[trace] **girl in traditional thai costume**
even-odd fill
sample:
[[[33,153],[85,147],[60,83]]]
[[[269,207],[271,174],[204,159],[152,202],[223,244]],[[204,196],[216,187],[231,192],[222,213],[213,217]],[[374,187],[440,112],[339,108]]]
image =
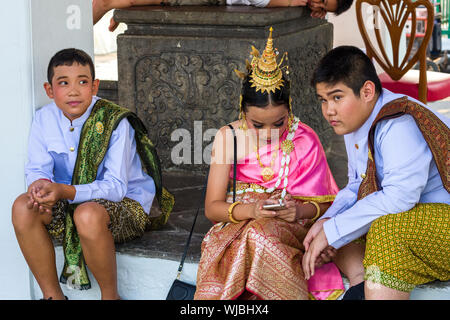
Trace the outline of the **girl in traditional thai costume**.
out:
[[[317,136],[313,130],[293,116],[290,105],[289,82],[284,77],[280,66],[283,60],[278,65],[272,45],[272,28],[265,50],[261,57],[256,49],[252,49],[253,61],[247,64],[248,74],[237,72],[243,79],[240,119],[220,129],[214,141],[205,205],[205,215],[216,223],[206,235],[202,244],[202,254],[198,269],[196,299],[307,299],[311,297],[319,299],[336,299],[343,291],[342,279],[338,270],[333,263],[326,264],[316,272],[316,276],[310,280],[309,287],[304,277],[301,264],[304,251],[302,242],[312,222],[325,212],[339,191],[327,163],[325,153]],[[277,211],[262,208],[265,204],[278,204],[281,200],[285,209]],[[330,261],[333,252],[323,254],[321,264]],[[237,164],[234,168],[234,135],[237,142]],[[233,185],[234,169],[236,175],[236,189],[227,186]],[[321,276],[326,273],[326,281]]]

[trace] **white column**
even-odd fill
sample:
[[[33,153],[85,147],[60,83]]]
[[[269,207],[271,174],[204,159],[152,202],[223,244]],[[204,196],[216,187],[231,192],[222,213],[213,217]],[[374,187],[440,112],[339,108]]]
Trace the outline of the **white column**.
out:
[[[29,271],[18,246],[11,223],[11,207],[15,198],[25,190],[24,170],[25,156],[29,127],[32,117],[32,63],[29,2],[25,0],[9,1],[0,11],[0,25],[2,44],[0,52],[0,69],[2,73],[0,80],[1,99],[0,136],[0,146],[2,150],[0,160],[0,252],[1,256],[0,271],[0,299],[30,299],[30,286]]]
[[[30,286],[31,282],[30,273],[17,243],[11,222],[11,207],[16,197],[27,190],[24,175],[29,130],[35,109],[47,102],[43,89],[49,59],[56,51],[68,47],[77,47],[93,55],[92,16],[92,0],[16,0],[3,3],[0,12],[0,37],[1,41],[0,58],[0,68],[1,72],[0,83],[1,110],[0,125],[0,257],[0,299],[21,299],[40,298],[31,296]]]

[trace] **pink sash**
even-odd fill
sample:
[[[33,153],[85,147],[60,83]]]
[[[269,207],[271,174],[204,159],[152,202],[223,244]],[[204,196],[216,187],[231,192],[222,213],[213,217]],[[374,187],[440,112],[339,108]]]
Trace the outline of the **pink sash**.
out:
[[[345,289],[343,284],[342,277],[338,269],[335,264],[331,262],[323,265],[323,266],[315,270],[314,276],[311,277],[308,281],[308,288],[310,299],[315,300],[335,300],[344,293]]]

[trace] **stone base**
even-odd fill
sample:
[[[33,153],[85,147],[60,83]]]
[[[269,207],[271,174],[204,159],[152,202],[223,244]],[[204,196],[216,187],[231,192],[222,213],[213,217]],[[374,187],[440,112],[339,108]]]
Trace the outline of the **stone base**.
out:
[[[105,99],[109,100],[117,104],[119,103],[118,92],[118,86],[117,81],[109,80],[101,80],[100,82],[99,89],[97,95],[98,96]]]
[[[156,144],[164,169],[207,172],[209,150],[215,131],[238,118],[241,81],[235,74],[234,69],[245,70],[245,59],[249,59],[252,44],[262,52],[265,46],[270,27],[273,27],[274,47],[282,54],[288,51],[291,88],[294,114],[316,131],[326,151],[332,150],[332,130],[323,118],[315,92],[310,85],[310,77],[318,61],[332,46],[332,25],[321,19],[311,19],[309,9],[303,7],[283,8],[260,8],[245,6],[231,6],[219,7],[209,6],[197,7],[193,6],[167,7],[150,6],[114,11],[114,20],[127,23],[128,31],[118,36],[119,101],[121,105],[135,111],[148,127],[151,140]],[[174,147],[180,144],[180,139],[188,139],[188,149],[183,151],[185,157],[180,163],[173,160]],[[182,138],[177,133],[184,134]]]

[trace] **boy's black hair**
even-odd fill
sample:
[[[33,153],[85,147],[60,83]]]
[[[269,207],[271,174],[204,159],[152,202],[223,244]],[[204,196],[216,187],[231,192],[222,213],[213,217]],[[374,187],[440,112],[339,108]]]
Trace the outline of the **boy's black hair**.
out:
[[[59,51],[52,57],[49,63],[47,71],[47,78],[49,83],[51,84],[52,79],[54,75],[54,68],[62,65],[71,66],[75,62],[79,64],[84,66],[89,65],[93,81],[95,78],[95,70],[93,62],[90,56],[85,52],[79,49],[72,48],[68,48]]]
[[[331,85],[335,85],[340,82],[351,88],[354,94],[358,97],[360,96],[360,90],[366,81],[371,80],[375,85],[376,94],[380,94],[382,89],[381,83],[373,64],[367,55],[362,51],[356,47],[352,46],[340,46],[333,49],[329,52],[321,59],[312,76],[311,84],[314,88],[319,83],[325,83]]]
[[[353,0],[337,0],[337,8],[335,12],[333,13],[337,16],[346,11],[352,6]]]
[[[243,83],[242,90],[242,109],[245,113],[247,110],[247,106],[254,106],[263,108],[270,104],[275,105],[284,105],[289,106],[290,88],[290,82],[283,78],[284,84],[281,88],[269,93],[265,92],[263,93],[259,90],[257,93],[255,87],[251,87],[252,83],[249,82],[250,78],[246,77]]]

